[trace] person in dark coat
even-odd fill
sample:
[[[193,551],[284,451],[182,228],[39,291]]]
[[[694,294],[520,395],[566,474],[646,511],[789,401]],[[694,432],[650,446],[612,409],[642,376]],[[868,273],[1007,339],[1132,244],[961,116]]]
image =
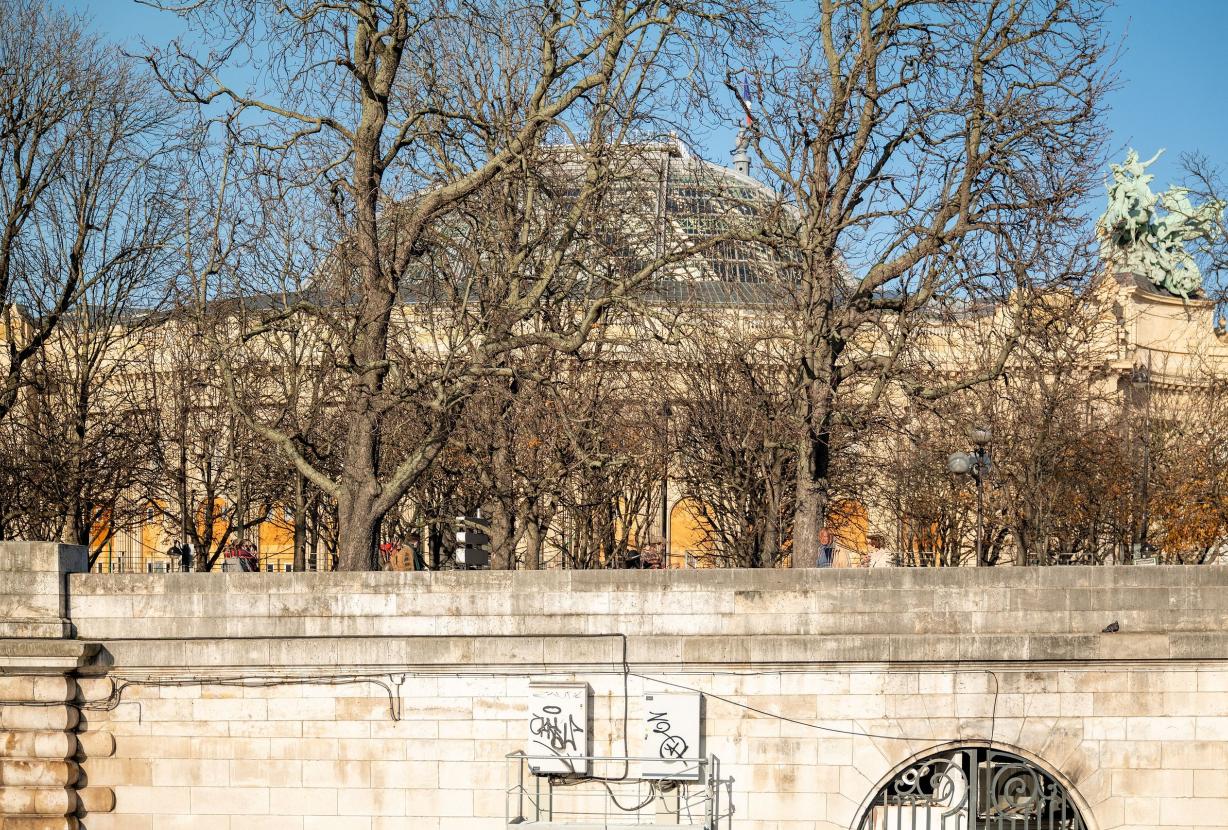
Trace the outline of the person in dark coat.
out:
[[[192,568],[193,549],[189,543],[176,540],[167,553],[168,556],[177,561],[182,572],[190,572]]]

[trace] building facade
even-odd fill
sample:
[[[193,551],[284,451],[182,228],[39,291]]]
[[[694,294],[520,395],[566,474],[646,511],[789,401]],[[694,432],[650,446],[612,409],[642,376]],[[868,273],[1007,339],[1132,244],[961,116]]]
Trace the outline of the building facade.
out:
[[[1086,375],[1110,417],[1136,398],[1150,398],[1152,388],[1177,395],[1228,375],[1228,334],[1222,314],[1209,301],[1164,295],[1133,274],[1106,274],[1091,293],[1076,300],[1090,323],[1080,362],[1068,370]],[[207,457],[183,472],[184,483],[162,481],[159,488],[130,488],[123,521],[96,521],[95,571],[145,573],[176,569],[176,560],[167,555],[189,525],[221,547],[246,543],[257,552],[262,570],[293,570],[296,512],[288,492],[247,505],[242,496],[245,485],[238,470],[210,470]],[[636,238],[662,240],[706,233],[730,213],[745,217],[777,198],[743,170],[724,169],[690,156],[682,145],[671,143],[647,152],[634,225]],[[779,278],[778,263],[753,244],[731,241],[667,274],[656,288],[656,301],[701,313],[731,326],[765,326],[782,313],[770,288]],[[664,465],[661,487],[633,524],[637,544],[664,547],[660,562],[669,567],[696,567],[718,558],[697,497],[669,475],[685,462],[671,457]],[[838,495],[828,524],[833,538],[832,564],[853,567],[904,561],[919,544],[906,540],[908,520],[871,495],[861,492]],[[982,356],[988,338],[1001,337],[1014,325],[1007,308],[991,308],[936,323],[927,343],[935,372],[957,375]],[[165,388],[186,370],[165,358],[173,343],[188,343],[190,335],[170,322],[141,331],[142,345],[122,347],[133,368],[113,375],[117,384],[138,376],[160,379]],[[190,421],[218,420],[194,451],[207,456],[233,438],[234,426],[224,422],[229,405],[216,389],[206,395],[195,391],[208,368],[197,354],[182,394],[191,400],[173,411]],[[659,349],[638,348],[632,331],[616,352],[627,363],[664,360]],[[299,565],[310,570],[329,568],[328,542],[315,533],[311,551]],[[268,447],[250,450],[246,461],[256,476],[278,461]],[[1019,354],[1005,368],[1013,376],[1029,371],[1028,354]],[[171,505],[166,493],[182,486],[190,506]],[[685,397],[685,390],[660,388],[663,401]],[[141,409],[172,408],[152,397]],[[154,461],[163,472],[174,466],[175,457]],[[165,449],[175,456],[172,439]],[[926,563],[944,561],[932,555]]]

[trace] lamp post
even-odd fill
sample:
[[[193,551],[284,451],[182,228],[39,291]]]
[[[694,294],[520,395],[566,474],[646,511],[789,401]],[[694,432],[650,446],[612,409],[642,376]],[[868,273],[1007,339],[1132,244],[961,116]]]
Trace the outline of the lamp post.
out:
[[[1151,466],[1150,451],[1151,426],[1150,421],[1151,381],[1150,353],[1146,363],[1138,363],[1134,368],[1131,378],[1134,389],[1134,399],[1137,405],[1138,398],[1142,396],[1142,420],[1141,441],[1134,442],[1136,447],[1141,443],[1141,472],[1139,484],[1141,512],[1139,518],[1137,534],[1130,555],[1132,561],[1147,554],[1147,542],[1149,523],[1149,487]]]
[[[661,488],[661,545],[662,567],[668,570],[670,562],[670,552],[669,537],[670,533],[669,496],[669,426],[672,409],[669,403],[663,403],[661,411],[664,422],[664,438],[663,445],[664,449]]]
[[[971,452],[958,451],[950,455],[947,462],[947,469],[952,473],[958,475],[971,475],[976,483],[977,499],[976,566],[984,566],[984,530],[983,487],[984,479],[990,468],[991,461],[987,447],[992,439],[991,429],[985,426],[977,426],[970,431],[970,437],[975,447]]]

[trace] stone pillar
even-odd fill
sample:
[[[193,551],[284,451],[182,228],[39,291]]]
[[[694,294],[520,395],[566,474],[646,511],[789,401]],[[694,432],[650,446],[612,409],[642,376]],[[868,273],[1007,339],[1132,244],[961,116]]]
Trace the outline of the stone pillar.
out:
[[[74,640],[65,587],[67,574],[87,570],[87,552],[83,547],[44,543],[0,543],[0,829],[5,830],[75,830],[84,805],[92,802],[108,810],[114,795],[77,789],[83,781],[78,760],[83,749],[76,732],[80,718],[76,671],[90,663],[99,650],[99,645]]]

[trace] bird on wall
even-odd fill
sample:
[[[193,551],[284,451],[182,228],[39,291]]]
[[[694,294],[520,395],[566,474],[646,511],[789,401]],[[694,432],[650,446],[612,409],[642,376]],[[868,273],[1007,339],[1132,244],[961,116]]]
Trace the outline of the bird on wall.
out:
[[[1120,626],[1118,621],[1114,620],[1102,630],[1102,633],[1115,633],[1120,630]]]

